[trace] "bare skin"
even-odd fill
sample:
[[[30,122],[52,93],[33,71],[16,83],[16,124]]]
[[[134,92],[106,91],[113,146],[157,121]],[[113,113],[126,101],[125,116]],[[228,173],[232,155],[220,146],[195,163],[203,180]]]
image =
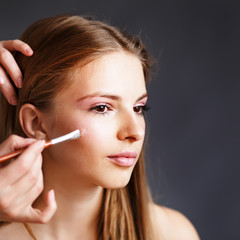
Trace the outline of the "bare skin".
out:
[[[150,211],[152,219],[153,225],[154,239],[173,240],[200,240],[199,236],[198,236],[197,232],[192,224],[184,215],[179,212],[172,209],[156,205],[157,204],[151,204],[150,207]]]
[[[162,239],[163,240],[200,240],[200,239],[194,227],[186,217],[180,213],[174,210],[156,205],[157,204],[150,204],[150,213],[152,217],[153,229],[153,239],[156,240]],[[5,238],[1,236],[5,236],[9,236],[9,240],[15,240],[16,232],[20,240],[32,240],[32,239],[22,224],[16,223],[12,224],[7,226],[0,230],[1,235],[0,235],[0,240],[5,240]],[[90,236],[89,233],[91,233],[91,228],[87,229],[82,228],[78,223],[78,229],[81,230],[81,239],[87,239],[92,240],[97,239],[95,235]],[[34,233],[35,225],[30,225]],[[12,237],[8,235],[10,235],[11,231],[15,233]],[[71,239],[77,239],[77,235],[76,238]]]
[[[54,101],[54,109],[50,109],[53,117],[49,119],[49,114],[39,112],[35,107],[28,104],[22,107],[22,120],[25,124],[24,130],[29,136],[34,137],[46,134],[51,138],[65,131],[83,127],[87,129],[87,134],[81,138],[44,151],[44,165],[45,187],[44,192],[54,187],[58,206],[58,210],[51,220],[45,224],[30,224],[33,232],[38,239],[50,240],[57,239],[80,239],[97,240],[97,224],[102,198],[103,187],[109,188],[124,187],[128,182],[135,164],[124,167],[113,161],[108,156],[124,151],[135,151],[138,157],[143,143],[145,128],[145,123],[142,113],[142,108],[146,103],[146,89],[140,61],[133,56],[120,52],[110,54],[90,63],[82,68],[80,72],[76,72],[76,80],[62,93],[57,96]],[[154,239],[179,240],[199,240],[197,234],[190,222],[178,212],[151,204],[150,211],[152,218]],[[14,223],[0,229],[0,236],[8,236],[8,240],[17,239],[32,239],[22,224]],[[32,123],[37,123],[38,129],[34,128]],[[37,206],[41,208],[41,197],[40,202]],[[106,141],[101,141],[105,137]]]
[[[18,176],[14,175],[15,179],[11,182],[16,184],[18,190],[21,189],[21,193],[14,191],[7,196],[13,201],[7,201],[3,202],[4,210],[0,208],[0,220],[12,221],[11,220],[48,223],[43,225],[41,224],[30,224],[33,231],[39,239],[51,240],[52,239],[75,239],[79,238],[92,240],[96,239],[97,217],[99,212],[102,195],[102,186],[94,187],[83,189],[78,195],[68,190],[68,195],[64,194],[62,187],[57,187],[56,191],[56,195],[59,205],[57,213],[53,216],[56,209],[56,203],[54,199],[53,192],[48,190],[53,186],[48,183],[44,191],[43,198],[46,194],[46,199],[41,201],[37,206],[38,210],[31,206],[33,202],[43,189],[42,181],[41,160],[39,154],[42,150],[42,146],[40,142],[35,142],[32,140],[27,140],[26,146],[31,145],[17,160],[5,168],[0,169],[0,177],[2,170],[6,170],[5,176],[9,179],[13,170],[15,174],[17,162],[21,166],[26,166],[26,162],[21,165],[20,161],[33,161],[27,163],[28,168],[17,172],[22,175]],[[154,239],[179,240],[200,240],[193,226],[183,215],[176,211],[152,204],[150,206],[150,213],[152,218]],[[0,88],[3,93],[11,104],[15,104],[14,96],[16,96],[13,89],[5,70],[9,71],[9,74],[17,86],[21,87],[21,73],[16,68],[11,72],[10,62],[14,61],[9,54],[13,50],[19,50],[26,55],[28,54],[25,47],[18,42],[11,43],[9,48],[9,42],[1,42],[0,49],[0,60],[5,69],[1,66],[0,75],[0,79],[3,84],[0,83]],[[0,228],[0,240],[5,240],[7,235],[9,240],[15,239],[17,235],[19,240],[31,240],[32,239],[24,227],[23,223],[13,223]],[[140,138],[134,125],[134,121],[129,121],[129,117],[127,123],[133,125],[127,129],[119,129],[118,136],[124,139],[129,139],[133,142],[139,141]],[[19,197],[23,194],[23,188],[18,186],[26,186],[25,192],[29,193],[29,200],[25,201],[25,193],[24,198],[20,197],[24,204],[21,211],[21,209],[12,208],[12,206],[18,206]],[[124,175],[118,175],[124,180],[122,184],[127,181],[129,173],[124,173]],[[103,178],[93,178],[94,181],[99,181],[103,184],[107,184]],[[140,87],[139,97],[144,93],[145,89]],[[29,187],[28,183],[33,181],[31,180],[35,179],[33,186]],[[3,147],[10,146],[7,142]],[[128,107],[128,103],[122,107]],[[1,190],[0,192],[0,203],[1,201]],[[1,54],[1,49],[5,50]],[[110,181],[112,185],[115,181]],[[111,172],[108,177],[111,177]],[[68,201],[71,200],[71,205]],[[6,209],[10,210],[7,213]],[[17,147],[24,147],[22,145]]]

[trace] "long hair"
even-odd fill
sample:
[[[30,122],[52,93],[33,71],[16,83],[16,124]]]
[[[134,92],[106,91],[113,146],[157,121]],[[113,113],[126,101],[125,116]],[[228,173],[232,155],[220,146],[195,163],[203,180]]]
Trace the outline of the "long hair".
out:
[[[18,118],[19,111],[21,106],[26,103],[31,103],[40,110],[44,111],[51,108],[51,104],[55,96],[66,86],[66,82],[71,78],[71,72],[77,64],[82,66],[108,53],[116,51],[125,51],[137,57],[141,62],[146,83],[149,77],[149,56],[139,37],[132,37],[116,28],[105,23],[84,17],[67,15],[69,16],[60,16],[43,19],[36,22],[29,26],[22,35],[21,40],[29,44],[34,51],[33,57],[26,57],[19,53],[15,53],[15,58],[22,71],[24,76],[22,89],[16,89],[18,96],[18,106],[10,106],[2,96],[0,119],[1,123],[0,136],[0,142],[12,134],[25,135],[21,128]],[[144,151],[142,150],[140,157],[134,169],[129,182],[126,187],[119,189],[104,189],[103,199],[98,224],[98,240],[147,240],[151,239],[151,228],[149,212],[149,205],[151,198],[147,187],[144,160]]]

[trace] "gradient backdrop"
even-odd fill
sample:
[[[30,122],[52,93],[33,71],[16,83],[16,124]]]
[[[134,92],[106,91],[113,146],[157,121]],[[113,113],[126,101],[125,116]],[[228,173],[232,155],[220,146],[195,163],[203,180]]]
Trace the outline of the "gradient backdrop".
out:
[[[240,116],[239,112],[240,94],[239,68],[240,20],[240,10],[238,1],[215,2],[207,1],[155,1],[151,0],[145,1],[123,0],[119,1],[109,0],[79,0],[53,1],[1,0],[0,5],[0,40],[18,38],[21,32],[31,23],[40,18],[64,13],[85,14],[91,14],[125,29],[132,34],[140,34],[157,62],[154,68],[153,80],[149,88],[151,110],[147,115],[149,126],[149,138],[147,164],[148,178],[154,198],[158,203],[177,209],[186,215],[193,222],[203,240],[240,240],[240,193],[239,189],[240,177],[240,153],[239,148],[240,138]]]

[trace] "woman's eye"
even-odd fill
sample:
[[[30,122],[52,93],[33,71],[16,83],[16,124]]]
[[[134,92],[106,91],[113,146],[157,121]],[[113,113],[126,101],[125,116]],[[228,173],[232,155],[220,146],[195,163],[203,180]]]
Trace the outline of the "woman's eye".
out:
[[[142,113],[143,111],[143,106],[137,106],[135,107],[134,108],[134,112],[138,113]]]
[[[94,111],[101,114],[107,113],[110,108],[106,105],[97,105],[99,106],[95,106],[90,109],[90,111]]]
[[[135,106],[133,109],[135,110],[133,111],[139,114],[144,114],[145,111],[150,110],[148,109],[150,108],[145,105],[141,106]]]

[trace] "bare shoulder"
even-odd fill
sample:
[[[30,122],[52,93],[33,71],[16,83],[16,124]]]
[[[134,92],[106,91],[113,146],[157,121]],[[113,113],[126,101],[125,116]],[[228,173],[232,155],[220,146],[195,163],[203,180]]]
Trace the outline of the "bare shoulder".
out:
[[[23,240],[23,239],[26,240],[30,238],[26,238],[26,232],[24,228],[23,224],[19,223],[11,223],[9,224],[5,224],[7,225],[0,226],[0,240],[16,240],[14,239]]]
[[[177,211],[172,209],[156,205],[157,204],[150,204],[150,212],[153,225],[154,239],[159,239],[161,238],[165,240],[198,240],[200,239],[197,233],[197,232],[192,224],[184,215]]]

